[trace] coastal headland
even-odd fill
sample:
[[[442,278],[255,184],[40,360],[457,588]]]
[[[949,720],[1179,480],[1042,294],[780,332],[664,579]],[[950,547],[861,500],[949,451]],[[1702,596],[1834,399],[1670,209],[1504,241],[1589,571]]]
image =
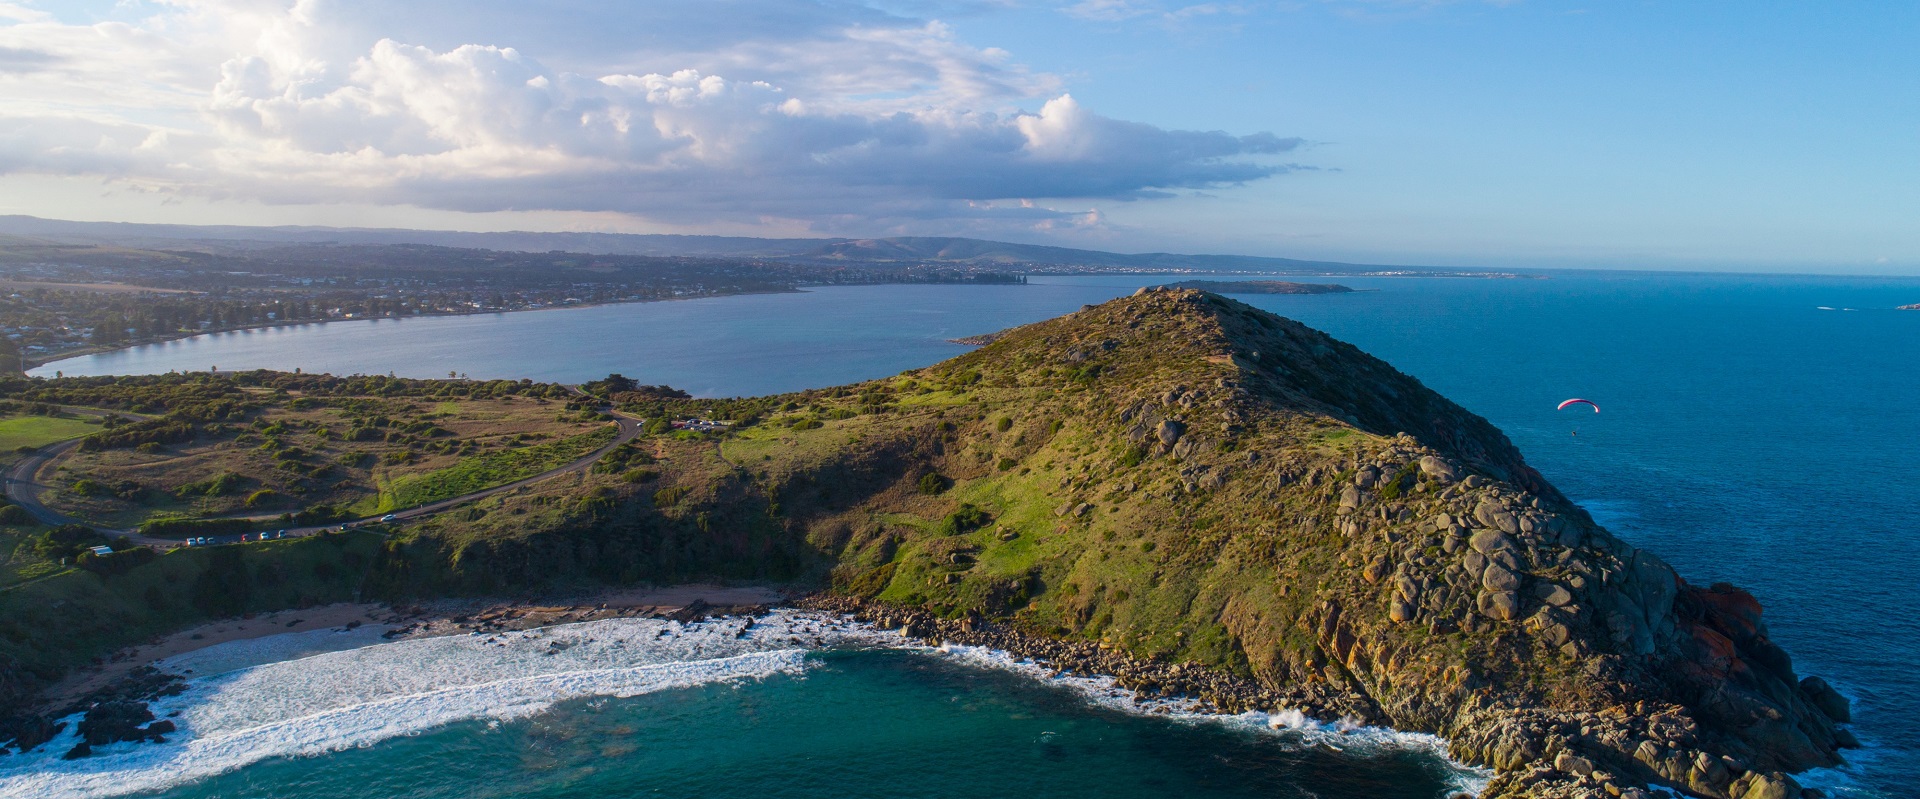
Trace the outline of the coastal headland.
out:
[[[1851,740],[1846,700],[1817,678],[1802,678],[1768,636],[1758,600],[1731,584],[1691,585],[1656,556],[1616,538],[1546,481],[1492,425],[1359,349],[1289,320],[1204,291],[1148,290],[1001,334],[981,348],[937,365],[861,384],[749,399],[694,399],[611,380],[581,388],[648,426],[600,466],[396,526],[290,540],[169,552],[40,576],[0,594],[0,666],[11,707],[29,709],[52,680],[97,656],[208,620],[358,599],[409,605],[452,598],[535,596],[701,580],[792,588],[808,603],[923,638],[991,646],[1066,672],[1111,674],[1141,694],[1197,696],[1219,710],[1286,709],[1444,735],[1456,759],[1496,769],[1488,796],[1648,796],[1655,785],[1714,799],[1788,799],[1801,795],[1791,773],[1837,763]],[[137,395],[145,412],[188,427],[143,453],[131,438],[100,446],[88,473],[215,442],[312,450],[341,424],[310,417],[269,434],[273,409],[311,398],[301,412],[351,414],[395,449],[442,447],[423,427],[388,442],[373,388],[420,409],[464,380],[341,386],[266,372],[244,379],[209,375],[32,382],[8,389],[17,400],[93,406]],[[199,421],[180,414],[224,400],[233,416]],[[326,475],[286,485],[291,498]]]

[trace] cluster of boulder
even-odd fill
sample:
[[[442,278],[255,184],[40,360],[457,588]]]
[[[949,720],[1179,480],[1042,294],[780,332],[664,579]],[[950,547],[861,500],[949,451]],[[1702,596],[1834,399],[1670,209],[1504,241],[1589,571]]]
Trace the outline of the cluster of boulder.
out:
[[[14,751],[27,752],[42,746],[66,729],[66,723],[55,720],[82,713],[77,729],[81,740],[63,755],[66,760],[90,756],[94,747],[120,742],[137,741],[164,742],[164,736],[177,730],[173,721],[155,718],[148,705],[159,698],[180,694],[186,687],[182,677],[142,666],[106,687],[56,711],[46,714],[27,712],[0,721],[0,755]]]

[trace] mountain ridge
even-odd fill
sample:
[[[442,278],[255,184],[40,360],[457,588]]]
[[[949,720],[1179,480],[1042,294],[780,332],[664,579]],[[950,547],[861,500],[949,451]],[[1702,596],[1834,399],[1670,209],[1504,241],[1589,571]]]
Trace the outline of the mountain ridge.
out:
[[[19,215],[0,216],[0,236],[15,236],[65,244],[108,244],[148,248],[197,247],[226,251],[248,251],[292,244],[421,244],[462,248],[533,252],[564,251],[606,255],[682,256],[757,258],[855,264],[940,263],[980,265],[1023,265],[1110,269],[1330,273],[1458,271],[1451,267],[1393,266],[1227,254],[1121,253],[953,237],[829,238],[769,238],[668,234],[629,234],[574,232],[474,232],[306,226],[215,226],[55,220]]]

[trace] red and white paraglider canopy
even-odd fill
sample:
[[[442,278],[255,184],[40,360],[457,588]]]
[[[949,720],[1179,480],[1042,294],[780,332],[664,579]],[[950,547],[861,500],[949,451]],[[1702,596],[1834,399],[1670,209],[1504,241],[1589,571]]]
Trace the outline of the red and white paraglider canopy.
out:
[[[1589,400],[1577,398],[1573,398],[1564,401],[1558,405],[1558,410],[1564,410],[1571,406],[1578,404],[1584,404],[1592,407],[1596,414],[1600,411],[1598,405]]]

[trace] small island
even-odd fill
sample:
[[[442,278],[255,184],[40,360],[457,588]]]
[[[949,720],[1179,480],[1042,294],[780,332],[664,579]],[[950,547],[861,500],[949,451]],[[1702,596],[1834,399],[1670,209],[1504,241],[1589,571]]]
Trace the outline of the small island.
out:
[[[1261,280],[1244,281],[1188,280],[1162,286],[1168,289],[1190,289],[1225,294],[1282,294],[1299,295],[1351,293],[1357,290],[1344,285]]]

